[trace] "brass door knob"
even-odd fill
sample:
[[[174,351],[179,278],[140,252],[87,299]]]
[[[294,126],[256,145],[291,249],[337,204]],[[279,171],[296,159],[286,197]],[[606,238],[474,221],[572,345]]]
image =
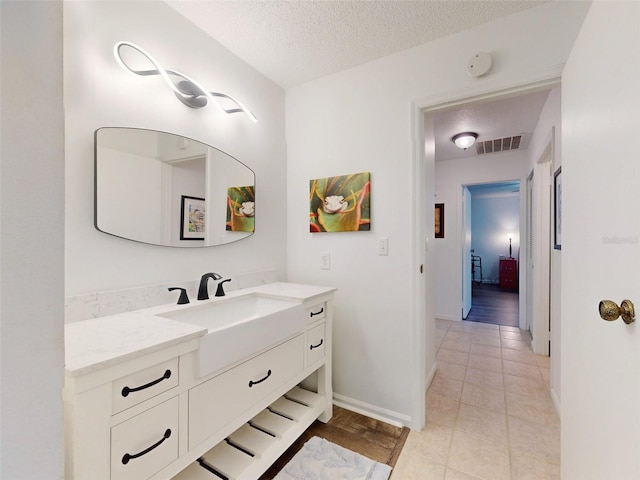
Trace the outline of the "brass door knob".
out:
[[[624,299],[619,306],[614,302],[610,300],[604,300],[599,303],[599,312],[602,319],[608,321],[615,321],[620,315],[626,324],[632,324],[635,320],[635,309],[633,303],[629,300]]]

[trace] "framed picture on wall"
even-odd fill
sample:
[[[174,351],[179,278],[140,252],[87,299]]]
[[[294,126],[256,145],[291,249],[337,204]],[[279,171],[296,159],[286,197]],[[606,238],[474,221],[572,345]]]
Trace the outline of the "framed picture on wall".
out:
[[[554,249],[560,250],[562,242],[562,184],[561,167],[559,167],[554,174]]]
[[[204,240],[205,234],[205,198],[186,196],[181,197],[181,212],[180,235],[180,240]]]
[[[435,216],[434,214],[435,222],[435,238],[444,238],[444,203],[436,203],[435,206]]]
[[[319,178],[310,180],[309,196],[310,200],[309,215],[309,233],[338,232],[371,231],[371,223],[370,190],[371,192],[370,172],[362,172],[347,175]]]

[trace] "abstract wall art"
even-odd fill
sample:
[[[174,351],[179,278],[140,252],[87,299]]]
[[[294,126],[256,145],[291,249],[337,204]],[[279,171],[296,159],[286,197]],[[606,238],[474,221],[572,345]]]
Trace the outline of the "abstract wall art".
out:
[[[255,232],[255,187],[251,185],[247,186],[229,187],[227,193],[227,206],[226,231]]]
[[[309,216],[311,233],[330,232],[363,231],[369,231],[371,227],[370,206],[370,172],[363,172],[354,174],[310,180],[310,212]]]

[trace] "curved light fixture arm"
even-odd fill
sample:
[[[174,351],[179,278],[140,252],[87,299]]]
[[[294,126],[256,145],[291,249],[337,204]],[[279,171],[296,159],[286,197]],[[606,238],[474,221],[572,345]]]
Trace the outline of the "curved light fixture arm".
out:
[[[180,72],[165,69],[153,56],[140,47],[129,42],[123,41],[117,43],[114,47],[114,56],[123,69],[137,75],[143,76],[160,75],[179,100],[184,104],[192,108],[201,108],[207,105],[209,100],[227,114],[238,113],[245,113],[253,122],[257,122],[257,118],[241,103],[236,99],[229,95],[218,92],[211,92],[207,90],[194,80],[186,75]],[[133,69],[127,65],[120,54],[120,50],[124,45],[135,50],[147,58],[155,68],[150,70],[137,70]],[[236,108],[225,108],[216,98],[223,98],[235,104]],[[176,82],[172,77],[177,78]]]

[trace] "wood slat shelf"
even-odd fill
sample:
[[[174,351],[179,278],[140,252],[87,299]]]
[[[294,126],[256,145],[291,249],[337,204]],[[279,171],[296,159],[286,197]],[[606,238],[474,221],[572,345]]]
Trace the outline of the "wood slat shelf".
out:
[[[202,456],[200,460],[191,465],[172,479],[175,480],[215,480],[219,478],[226,478],[230,480],[255,480],[288,448],[292,441],[305,431],[326,408],[326,398],[316,393],[296,386],[226,438]]]

